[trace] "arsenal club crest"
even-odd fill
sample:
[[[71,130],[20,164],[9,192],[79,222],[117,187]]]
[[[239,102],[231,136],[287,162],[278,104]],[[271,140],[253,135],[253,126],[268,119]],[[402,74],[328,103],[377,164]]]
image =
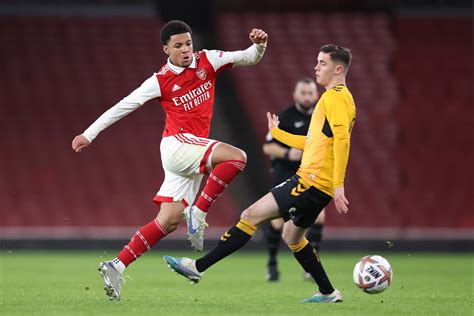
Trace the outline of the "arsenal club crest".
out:
[[[207,74],[204,68],[201,68],[196,71],[196,75],[199,79],[204,80],[206,79],[206,76]]]

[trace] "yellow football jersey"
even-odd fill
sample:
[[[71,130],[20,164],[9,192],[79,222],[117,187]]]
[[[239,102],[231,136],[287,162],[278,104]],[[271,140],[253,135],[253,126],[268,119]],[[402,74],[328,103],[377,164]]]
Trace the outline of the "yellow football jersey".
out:
[[[346,86],[342,85],[338,85],[323,94],[317,104],[312,116],[307,136],[306,137],[289,134],[277,128],[272,129],[272,136],[282,142],[292,147],[298,148],[303,150],[303,154],[301,164],[297,173],[307,184],[312,185],[333,197],[334,188],[343,186],[346,168],[349,156],[350,140],[351,133],[355,122],[356,112],[355,104],[352,96]]]

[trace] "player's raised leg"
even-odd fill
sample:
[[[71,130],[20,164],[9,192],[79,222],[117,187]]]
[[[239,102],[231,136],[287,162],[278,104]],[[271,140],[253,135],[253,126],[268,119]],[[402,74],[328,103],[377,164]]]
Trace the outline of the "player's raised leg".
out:
[[[269,220],[279,217],[278,207],[272,194],[268,193],[263,197],[248,208],[241,214],[241,218],[239,222],[222,235],[216,247],[211,251],[200,259],[194,260],[186,258],[179,259],[168,256],[164,257],[165,261],[169,264],[172,269],[192,281],[196,281],[196,276],[202,277],[202,273],[215,263],[238,250],[248,242],[255,232],[258,226]]]
[[[112,300],[120,300],[122,280],[122,274],[127,267],[152,247],[160,240],[176,229],[182,219],[182,214],[184,207],[183,202],[163,202],[157,217],[139,229],[133,236],[130,241],[114,259],[110,261],[101,262],[99,265],[99,271],[104,281],[104,288],[108,297]]]
[[[279,212],[279,207],[272,193],[268,193],[242,213],[240,222],[222,235],[216,247],[206,255],[196,260],[185,258],[174,258],[170,256],[165,256],[164,259],[168,264],[172,270],[185,277],[193,283],[197,282],[201,279],[204,272],[214,264],[238,250],[248,242],[255,232],[258,226],[270,220],[281,216]],[[320,288],[318,292],[303,302],[316,302],[325,303],[342,302],[342,296],[338,290],[333,288],[323,268],[316,250],[312,247],[304,236],[306,229],[295,225],[290,219],[285,225],[283,231],[283,238],[293,252],[295,257],[304,269],[312,275]],[[288,182],[286,186],[290,186],[292,182]],[[285,212],[285,217],[287,217],[289,212]]]
[[[204,187],[196,203],[192,206],[187,207],[184,212],[187,224],[188,236],[195,251],[202,251],[203,247],[204,234],[204,230],[207,226],[205,219],[208,211],[210,207],[223,192],[233,180],[245,167],[247,159],[245,152],[233,146],[223,143],[219,143],[210,156],[211,160],[211,171]],[[206,173],[210,170],[202,170]]]

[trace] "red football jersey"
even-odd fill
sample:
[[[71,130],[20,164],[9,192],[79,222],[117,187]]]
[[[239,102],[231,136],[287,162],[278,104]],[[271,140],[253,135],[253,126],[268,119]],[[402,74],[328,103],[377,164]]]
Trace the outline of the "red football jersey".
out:
[[[223,69],[233,64],[231,63],[222,66],[216,71],[208,59],[206,51],[194,52],[194,59],[193,64],[178,73],[168,64],[164,65],[156,75],[162,95],[158,98],[166,114],[166,121],[163,133],[163,137],[173,135],[179,133],[190,133],[196,136],[208,138],[213,112],[215,85],[217,74]]]
[[[219,72],[227,67],[253,65],[259,62],[264,53],[266,45],[254,44],[245,50],[228,52],[213,50],[205,50],[194,53],[192,63],[186,68],[175,66],[168,60],[158,73],[156,73],[143,82],[142,85],[105,112],[87,129],[82,133],[91,143],[101,131],[137,109],[150,100],[156,98],[160,100],[166,114],[166,123],[163,136],[168,136],[179,133],[190,133],[200,137],[208,137],[213,110],[214,96],[216,77]]]

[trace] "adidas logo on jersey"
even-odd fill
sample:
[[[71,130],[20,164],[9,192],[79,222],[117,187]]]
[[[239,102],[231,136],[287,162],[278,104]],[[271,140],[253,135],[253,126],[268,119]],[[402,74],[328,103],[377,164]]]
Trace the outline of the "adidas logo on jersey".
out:
[[[175,83],[172,89],[172,92],[174,92],[182,88],[178,85],[176,84]]]

